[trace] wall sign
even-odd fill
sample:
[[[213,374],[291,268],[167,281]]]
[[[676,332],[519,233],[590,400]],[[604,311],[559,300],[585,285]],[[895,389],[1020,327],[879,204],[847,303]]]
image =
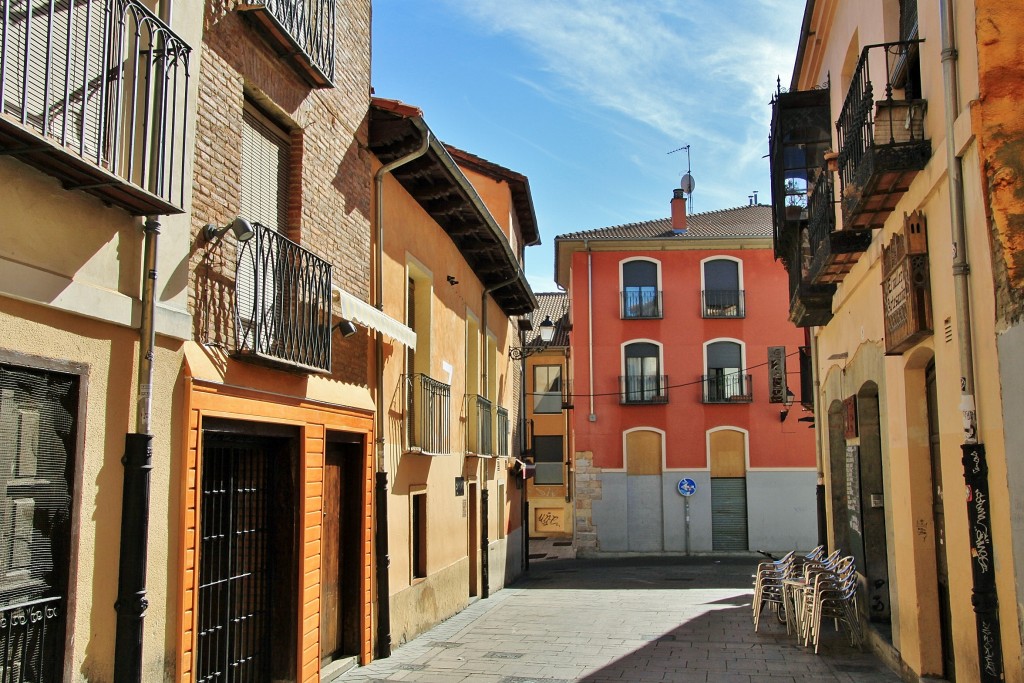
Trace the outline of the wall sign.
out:
[[[786,373],[786,361],[785,346],[769,346],[768,351],[769,395],[769,403],[785,403],[787,388]]]
[[[922,213],[917,211],[905,217],[903,229],[892,236],[888,246],[883,246],[882,263],[882,277],[886,354],[899,354],[916,344],[918,340],[932,333],[932,314],[930,302],[930,280],[928,263],[926,222]]]
[[[856,396],[851,396],[843,400],[844,414],[844,435],[846,439],[856,438],[859,433],[858,429]]]

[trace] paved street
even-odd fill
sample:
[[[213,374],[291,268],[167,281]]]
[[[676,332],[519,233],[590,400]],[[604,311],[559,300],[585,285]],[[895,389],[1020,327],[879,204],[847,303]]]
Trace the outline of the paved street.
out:
[[[495,683],[632,682],[656,681],[734,683],[813,681],[881,682],[901,680],[874,657],[850,647],[844,633],[825,632],[821,655],[802,648],[772,616],[755,635],[751,620],[751,574],[757,558],[689,558],[594,560],[548,559],[531,561],[530,573],[514,585],[469,606],[466,610],[394,651],[392,657],[347,672],[340,681],[407,681]]]

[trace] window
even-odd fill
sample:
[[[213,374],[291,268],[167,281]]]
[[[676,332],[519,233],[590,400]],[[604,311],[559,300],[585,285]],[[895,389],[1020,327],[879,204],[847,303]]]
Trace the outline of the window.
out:
[[[534,367],[534,381],[533,412],[538,413],[559,413],[562,409],[562,402],[561,365],[539,365]]]
[[[411,545],[411,567],[413,579],[425,578],[427,574],[427,552],[426,543],[427,539],[426,492],[419,492],[410,494],[411,512],[411,527],[410,531]]]
[[[559,435],[546,435],[533,437],[535,470],[534,479],[534,485],[562,485],[564,481],[563,436]]]
[[[290,150],[288,134],[252,106],[247,105],[243,110],[240,214],[251,221],[260,223],[267,227],[282,231],[287,227],[287,212],[288,208],[287,193],[289,181]]]
[[[730,258],[715,258],[704,261],[702,265],[703,289],[703,318],[737,318],[745,316],[744,292],[741,287],[741,262]]]
[[[658,287],[659,265],[656,261],[642,260],[633,260],[622,263],[622,291],[621,314],[623,319],[640,318],[662,318],[661,299],[661,294]]]
[[[704,383],[704,399],[705,403],[730,402],[748,402],[752,399],[749,375],[743,374],[743,349],[741,344],[733,341],[718,341],[707,344],[705,349],[707,374]]]
[[[660,356],[660,346],[650,342],[635,342],[625,345],[624,353],[625,374],[622,379],[622,389],[621,402],[626,403],[667,403],[667,379],[661,375]]]

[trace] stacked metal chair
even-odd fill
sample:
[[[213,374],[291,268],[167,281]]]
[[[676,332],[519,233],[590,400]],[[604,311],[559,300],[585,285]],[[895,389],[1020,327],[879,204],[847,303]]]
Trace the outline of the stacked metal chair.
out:
[[[859,647],[863,641],[857,606],[857,576],[853,556],[840,558],[830,567],[808,567],[804,574],[807,586],[804,592],[801,609],[802,638],[804,647],[813,642],[816,655],[819,648],[822,623],[826,618],[832,620],[837,631],[843,624],[849,635],[851,645]]]
[[[818,546],[802,557],[791,551],[778,560],[760,563],[754,576],[754,593],[752,606],[754,627],[756,633],[766,608],[775,613],[781,621],[788,621],[785,609],[786,599],[784,581],[799,574],[805,563],[817,561],[824,551],[824,546]]]

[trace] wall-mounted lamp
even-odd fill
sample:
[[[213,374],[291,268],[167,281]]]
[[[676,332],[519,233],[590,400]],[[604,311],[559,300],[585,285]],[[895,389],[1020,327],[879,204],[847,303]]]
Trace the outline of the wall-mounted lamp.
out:
[[[510,358],[514,360],[521,360],[531,355],[539,352],[545,350],[553,338],[555,330],[555,324],[550,320],[550,315],[546,315],[544,321],[539,324],[538,329],[541,345],[537,346],[514,347],[510,347],[509,352]]]
[[[206,224],[203,233],[207,241],[222,237],[228,230],[232,231],[237,241],[242,242],[250,240],[255,234],[252,226],[249,221],[240,216],[234,219],[228,226],[220,227],[211,223]]]
[[[780,412],[780,422],[784,422],[788,416],[790,408],[794,404],[795,395],[787,386],[786,393],[783,403],[783,408]]]
[[[449,274],[446,278],[446,279],[449,285],[452,286],[459,284],[459,282],[454,276],[450,275]]]
[[[351,320],[342,319],[339,323],[334,326],[334,329],[340,332],[343,337],[346,338],[353,336],[358,330],[356,325]]]

